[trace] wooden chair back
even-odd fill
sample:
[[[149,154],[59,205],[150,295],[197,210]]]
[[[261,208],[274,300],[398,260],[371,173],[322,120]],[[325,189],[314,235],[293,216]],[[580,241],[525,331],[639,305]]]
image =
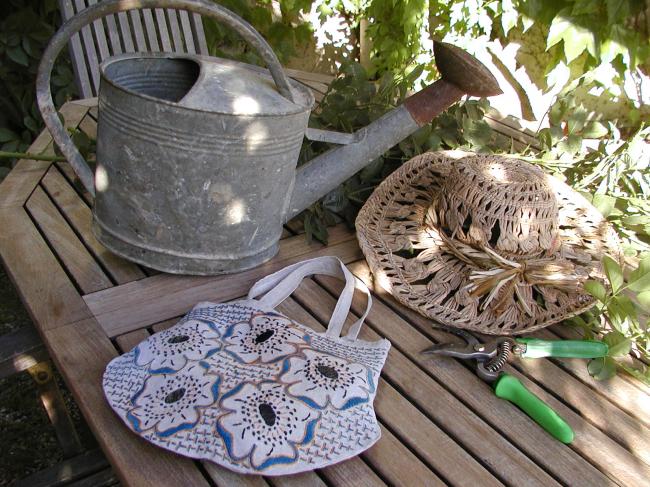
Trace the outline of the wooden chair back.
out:
[[[71,39],[69,47],[79,93],[82,98],[90,98],[97,95],[99,84],[99,65],[104,59],[117,54],[133,52],[167,52],[209,54],[200,15],[171,9],[142,9],[107,16],[85,27]],[[64,20],[68,19],[89,6],[95,4],[99,0],[59,0],[60,11]]]

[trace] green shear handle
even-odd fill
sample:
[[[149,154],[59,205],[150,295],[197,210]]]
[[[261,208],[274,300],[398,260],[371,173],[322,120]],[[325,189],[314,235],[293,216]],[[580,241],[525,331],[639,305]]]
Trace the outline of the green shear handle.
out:
[[[560,441],[566,444],[571,443],[574,437],[574,433],[570,426],[549,406],[531,392],[515,377],[503,372],[493,384],[494,391],[497,397],[510,401],[521,409],[547,432]]]
[[[514,340],[518,344],[523,344],[522,348],[524,348],[520,356],[524,358],[559,357],[574,358],[588,358],[603,357],[608,354],[608,345],[600,341],[580,340],[546,340],[534,338],[518,338]]]

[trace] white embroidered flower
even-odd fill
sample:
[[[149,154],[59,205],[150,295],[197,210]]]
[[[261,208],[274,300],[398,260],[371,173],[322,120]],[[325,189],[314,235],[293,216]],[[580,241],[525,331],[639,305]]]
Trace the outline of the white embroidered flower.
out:
[[[156,373],[172,372],[181,369],[190,360],[201,360],[221,349],[222,345],[218,329],[212,322],[205,320],[192,319],[178,324],[173,327],[153,335],[139,345],[136,350],[136,365],[149,365],[151,372]]]
[[[250,321],[239,323],[233,326],[229,335],[223,340],[226,344],[225,349],[244,363],[251,363],[259,360],[264,363],[272,362],[294,353],[298,350],[298,345],[305,345],[304,333],[292,325],[291,321],[281,316],[271,313],[259,313],[252,316]]]
[[[296,446],[311,442],[319,419],[319,413],[300,401],[287,395],[282,384],[268,382],[257,385],[246,383],[235,390],[231,396],[227,394],[221,402],[221,407],[229,412],[218,419],[217,430],[223,440],[230,456],[237,461],[248,458],[252,467],[258,470],[263,470],[274,465],[290,463],[296,460],[298,456]]]
[[[370,392],[375,390],[372,374],[367,367],[329,354],[309,349],[303,349],[304,358],[299,356],[286,359],[283,368],[286,372],[280,377],[281,382],[292,384],[288,387],[287,392],[315,407],[323,408],[329,403],[337,409],[346,409],[368,401]]]
[[[127,417],[135,431],[142,432],[155,428],[155,433],[160,436],[169,436],[181,430],[194,427],[198,422],[200,415],[200,408],[213,404],[217,400],[219,385],[219,380],[212,376],[206,375],[206,370],[198,364],[192,363],[178,372],[167,374],[153,374],[148,377],[142,389],[132,398],[133,408],[127,413]]]

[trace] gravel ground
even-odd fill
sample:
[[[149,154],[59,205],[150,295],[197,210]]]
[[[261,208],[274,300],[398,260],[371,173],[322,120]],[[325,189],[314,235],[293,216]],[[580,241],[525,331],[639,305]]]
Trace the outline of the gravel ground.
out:
[[[34,383],[28,373],[24,372],[0,381],[0,453],[0,486],[10,485],[13,481],[60,462],[63,458],[63,454],[57,442],[54,430],[42,406]],[[19,299],[10,280],[0,264],[0,335],[25,326],[32,326],[31,320]],[[57,380],[85,449],[93,447],[95,442],[68,390],[57,373]]]

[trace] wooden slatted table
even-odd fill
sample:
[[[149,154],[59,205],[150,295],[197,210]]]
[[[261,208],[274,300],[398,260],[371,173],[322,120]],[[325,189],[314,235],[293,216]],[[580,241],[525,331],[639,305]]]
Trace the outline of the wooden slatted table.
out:
[[[498,399],[467,365],[451,359],[425,359],[418,353],[427,346],[450,338],[421,316],[401,306],[382,290],[375,287],[352,232],[340,226],[331,229],[329,246],[306,242],[304,236],[286,227],[279,254],[267,264],[239,274],[215,277],[181,277],[152,272],[112,255],[97,242],[90,231],[90,199],[80,189],[68,164],[22,160],[0,186],[0,255],[51,354],[119,478],[126,485],[245,486],[402,485],[561,485],[581,486],[620,485],[635,486],[650,485],[650,391],[645,385],[622,375],[605,382],[595,382],[587,374],[585,362],[572,359],[516,361],[507,369],[562,415],[576,431],[575,441],[568,446],[555,441],[510,403]],[[242,297],[257,279],[286,265],[320,255],[337,255],[374,290],[375,302],[361,337],[372,341],[384,336],[393,343],[380,383],[375,405],[383,435],[380,441],[361,456],[321,470],[289,477],[267,478],[237,475],[209,462],[195,462],[155,447],[133,435],[110,409],[101,390],[101,376],[108,361],[131,348],[152,333],[170,326],[197,301],[226,301]],[[308,279],[281,307],[281,312],[320,331],[334,306],[338,283],[330,278]],[[70,102],[61,109],[67,125],[95,136],[96,122],[95,100]],[[52,153],[52,141],[45,131],[29,149],[34,153]],[[573,331],[556,325],[536,335],[546,338],[570,338]],[[358,314],[363,303],[355,301],[352,309]]]

